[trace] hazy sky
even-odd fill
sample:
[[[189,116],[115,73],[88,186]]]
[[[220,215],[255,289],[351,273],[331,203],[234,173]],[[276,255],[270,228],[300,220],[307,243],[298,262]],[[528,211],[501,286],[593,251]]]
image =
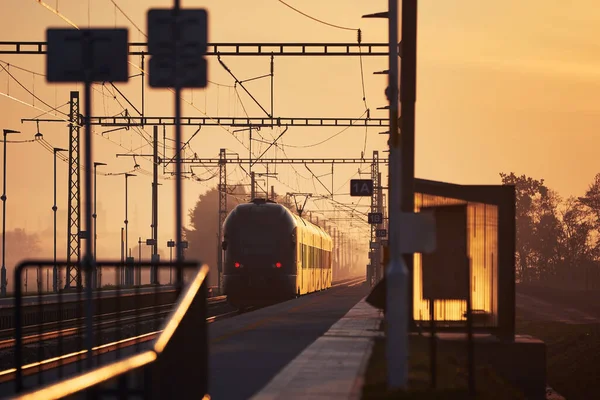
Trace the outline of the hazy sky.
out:
[[[499,184],[499,171],[513,171],[544,179],[563,195],[581,194],[598,171],[595,157],[600,141],[594,133],[600,120],[596,106],[600,97],[600,45],[596,41],[600,9],[590,0],[571,2],[552,0],[508,1],[424,0],[419,3],[417,120],[416,125],[416,177],[468,184]],[[275,59],[275,115],[283,117],[359,117],[363,112],[360,64],[358,57],[322,58],[279,57]],[[206,7],[209,11],[209,42],[356,42],[356,32],[327,27],[294,12],[275,0],[182,1],[185,7]],[[8,228],[25,227],[32,229],[52,224],[52,154],[36,143],[8,143]],[[317,143],[339,132],[340,128],[290,128],[282,140],[288,157],[360,157],[362,150],[369,158],[374,150],[384,150],[386,139],[376,127],[368,130],[365,146],[365,128],[352,128],[321,145],[303,148],[294,147]],[[129,26],[131,41],[145,41],[145,37],[115,8],[114,2],[145,32],[146,12],[149,7],[170,7],[173,2],[144,0],[47,0],[47,4],[81,27],[94,26]],[[360,15],[386,10],[387,1],[331,0],[288,0],[290,4],[311,15],[333,24],[362,29],[364,42],[387,41],[387,19],[361,19]],[[33,0],[2,0],[0,19],[0,41],[44,41],[47,27],[67,26],[64,20]],[[232,87],[211,85],[205,90],[186,91],[185,98],[194,106],[184,105],[185,116],[244,116],[242,105],[250,116],[262,116],[261,111],[240,88],[240,101]],[[94,159],[108,163],[105,172],[122,172],[133,168],[133,159],[114,156],[134,149],[145,154],[151,150],[137,131],[118,131],[100,137],[104,128],[96,127]],[[98,238],[99,248],[117,248],[124,214],[124,177],[99,177],[98,199],[105,211],[98,216],[114,234]],[[130,242],[150,235],[150,177],[142,174],[130,180]],[[191,142],[191,149],[201,157],[217,157],[220,147],[247,157],[249,151],[222,127],[204,127]],[[371,73],[388,68],[386,57],[363,57],[366,98],[372,117],[387,117],[387,112],[374,109],[385,104],[386,77]],[[32,139],[37,130],[34,123],[21,124],[20,118],[32,118],[43,112],[0,95],[0,127],[22,130],[21,139]],[[10,67],[10,72],[25,87],[53,107],[68,102],[68,91],[76,89],[75,85],[48,86],[42,77]],[[270,180],[277,192],[300,191],[326,193],[305,167],[277,167],[278,181]],[[268,57],[222,57],[224,61],[240,80],[269,73]],[[94,93],[94,115],[116,115],[127,106],[131,115],[136,113],[120,96],[113,100],[113,91],[98,85]],[[146,116],[172,116],[173,95],[167,91],[148,89],[146,93]],[[172,236],[172,184],[166,180],[161,187],[161,243]],[[36,55],[0,56],[1,62],[45,73],[45,58]],[[68,130],[63,123],[40,124],[44,138],[54,146],[68,147]],[[0,93],[34,105],[34,98],[0,70]],[[218,183],[217,177],[208,182],[185,182],[185,208],[192,207],[199,194]],[[335,193],[348,193],[347,182],[359,166],[336,167],[334,178]],[[211,56],[208,79],[224,85],[234,84],[227,72]],[[246,83],[265,108],[269,108],[269,79]],[[139,108],[140,102],[140,77],[118,88]],[[59,209],[66,210],[67,164],[59,163]],[[310,166],[314,173],[331,186],[330,166]],[[240,168],[229,168],[229,183],[246,179]],[[279,134],[280,130],[263,129],[261,133],[267,140]],[[213,176],[216,170],[195,169],[204,179]],[[153,168],[148,158],[137,161],[146,172]],[[254,156],[261,154],[266,145],[253,142]],[[324,202],[309,205],[309,209],[332,209]],[[283,157],[282,150],[271,150],[266,156]],[[187,139],[197,128],[186,127],[183,134]],[[236,135],[247,146],[247,132]],[[44,111],[49,108],[35,99],[35,106]],[[339,196],[338,201],[351,202],[352,198]],[[63,216],[59,226],[63,231],[67,221]],[[256,172],[265,172],[264,166],[256,166]],[[129,60],[139,66],[139,56]],[[139,72],[131,67],[131,76]]]

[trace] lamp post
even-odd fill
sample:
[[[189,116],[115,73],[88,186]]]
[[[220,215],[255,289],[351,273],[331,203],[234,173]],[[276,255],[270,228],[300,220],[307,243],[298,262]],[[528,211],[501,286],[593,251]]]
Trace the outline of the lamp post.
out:
[[[67,151],[66,149],[58,148],[53,148],[54,158],[54,200],[52,209],[53,211],[54,226],[53,229],[53,292],[58,292],[58,278],[57,255],[57,190],[57,153]],[[36,134],[36,139],[38,139],[38,134],[40,133]]]
[[[129,177],[133,177],[137,176],[135,174],[125,173],[125,221],[124,219],[125,227],[125,249],[126,259],[127,261],[128,247],[128,179]],[[125,270],[126,270],[125,274],[126,278],[128,276],[127,271],[127,263],[126,261]]]
[[[13,133],[21,133],[18,131],[8,129],[4,129],[3,132],[4,143],[3,144],[3,152],[4,156],[3,161],[3,193],[0,198],[3,203],[3,212],[2,235],[2,256],[1,277],[0,275],[1,283],[1,296],[4,297],[6,296],[7,284],[6,276],[5,257],[5,249],[6,207],[6,143],[6,138],[8,134]]]
[[[94,209],[92,217],[94,221],[93,226],[94,250],[94,265],[96,265],[97,257],[97,195],[97,166],[106,166],[106,163],[98,162],[94,162]],[[102,272],[100,268],[96,266],[95,280],[95,287],[100,289],[101,285]]]

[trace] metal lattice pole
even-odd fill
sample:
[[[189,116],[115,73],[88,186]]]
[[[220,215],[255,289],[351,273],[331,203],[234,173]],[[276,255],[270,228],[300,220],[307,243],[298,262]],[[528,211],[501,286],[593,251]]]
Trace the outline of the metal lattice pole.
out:
[[[221,293],[222,287],[223,256],[223,251],[221,246],[222,236],[222,230],[223,224],[227,215],[227,186],[226,159],[226,149],[220,149],[219,181],[219,222],[218,230],[219,234],[218,245],[218,285],[219,293]]]
[[[67,265],[66,288],[70,288],[74,283],[79,289],[81,286],[81,278],[79,269],[80,257],[80,233],[81,227],[80,198],[80,162],[79,151],[80,153],[79,94],[78,90],[70,92],[69,133],[70,142],[69,149],[69,209],[67,238],[68,242],[67,257]]]

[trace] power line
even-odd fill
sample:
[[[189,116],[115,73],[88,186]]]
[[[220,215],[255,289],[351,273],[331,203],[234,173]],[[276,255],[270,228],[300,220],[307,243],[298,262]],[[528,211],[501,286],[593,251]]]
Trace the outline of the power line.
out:
[[[0,60],[0,63],[6,64],[6,65],[19,70],[30,73],[34,75],[42,77],[46,77],[46,75],[42,73],[40,73],[21,67],[2,60]]]
[[[359,30],[355,28],[350,28],[337,25],[326,22],[317,18],[311,16],[295,8],[289,4],[281,0],[278,0],[279,2],[293,10],[298,13],[310,19],[325,25],[344,30],[357,31]]]
[[[297,148],[308,148],[317,146],[327,142],[328,141],[338,136],[348,130],[348,129],[353,126],[348,126],[343,129],[337,133],[319,142],[308,145],[291,145],[287,144],[286,146],[288,147]],[[368,113],[368,110],[366,110],[357,118],[355,118],[356,121],[361,119],[364,115]]]
[[[27,92],[34,98],[41,102],[43,104],[52,109],[53,107],[49,105],[49,104],[42,100],[31,91],[27,88],[17,79],[10,72],[5,66],[0,64],[0,68],[6,72],[9,76],[11,78],[22,88]],[[57,111],[65,116],[69,115],[65,113],[55,109]]]

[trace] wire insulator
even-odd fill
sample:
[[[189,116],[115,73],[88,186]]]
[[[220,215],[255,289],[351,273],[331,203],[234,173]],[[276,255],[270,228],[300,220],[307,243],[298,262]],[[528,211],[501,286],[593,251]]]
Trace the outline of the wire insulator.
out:
[[[362,34],[361,29],[358,29],[357,34],[357,40],[359,44],[361,43],[362,39]]]

